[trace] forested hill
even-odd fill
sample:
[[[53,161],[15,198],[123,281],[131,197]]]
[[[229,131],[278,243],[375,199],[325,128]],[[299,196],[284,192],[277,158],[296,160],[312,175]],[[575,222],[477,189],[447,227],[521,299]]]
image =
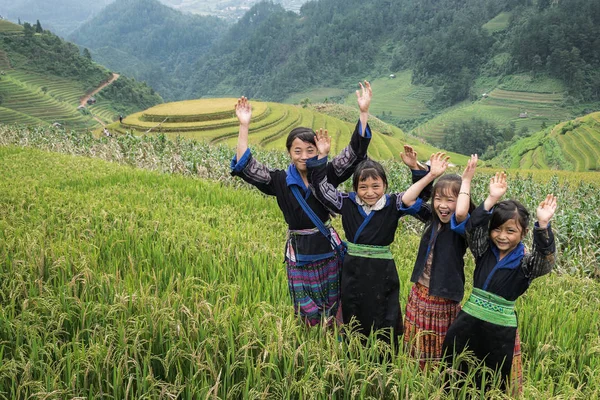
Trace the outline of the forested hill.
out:
[[[194,80],[193,92],[205,95],[236,93],[279,101],[290,93],[317,86],[339,86],[373,74],[394,72],[404,68],[414,69],[414,82],[432,85],[436,90],[435,101],[438,107],[445,107],[468,97],[474,80],[481,75],[496,76],[523,72],[548,75],[564,81],[571,96],[583,100],[598,100],[600,96],[600,2],[584,0],[537,1],[525,0],[370,0],[318,0],[304,4],[299,14],[286,11],[281,7],[267,2],[256,5],[212,47],[209,55],[201,59]]]
[[[215,17],[206,17],[182,13],[166,6],[155,0],[121,0],[111,4],[89,22],[70,35],[69,39],[76,43],[89,48],[95,60],[111,69],[129,74],[140,80],[146,81],[166,99],[180,98],[188,86],[197,60],[204,57],[211,45],[228,26],[221,20]],[[191,96],[200,97],[196,93]]]
[[[99,127],[99,120],[109,123],[115,120],[119,114],[127,114],[144,109],[162,102],[161,97],[151,88],[144,83],[138,82],[123,75],[96,95],[97,103],[84,108],[80,107],[82,97],[114,77],[109,70],[93,62],[89,53],[47,31],[40,24],[33,26],[27,22],[21,26],[0,19],[0,124],[15,123],[37,125],[43,125],[57,122],[65,127],[75,129],[86,129]]]

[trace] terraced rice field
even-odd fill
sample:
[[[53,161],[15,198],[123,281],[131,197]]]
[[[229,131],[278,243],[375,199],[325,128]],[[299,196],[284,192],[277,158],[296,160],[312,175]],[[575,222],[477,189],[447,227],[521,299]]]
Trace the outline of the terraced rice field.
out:
[[[600,111],[556,126],[552,130],[538,133],[529,138],[523,139],[505,151],[501,158],[512,167],[516,168],[537,169],[544,169],[562,167],[556,163],[563,158],[574,171],[600,171]],[[552,143],[557,143],[558,148],[552,146]]]
[[[531,131],[538,131],[543,121],[547,125],[553,125],[559,122],[571,119],[573,115],[567,110],[559,106],[563,99],[562,94],[521,92],[501,89],[494,89],[487,97],[475,102],[465,102],[460,104],[414,129],[411,133],[438,145],[442,143],[445,130],[453,124],[460,123],[475,118],[479,118],[492,122],[501,128],[508,126],[509,122],[514,122],[518,130],[524,127]],[[526,113],[528,117],[520,118],[521,113]]]
[[[63,100],[59,100],[49,93],[51,89],[47,86],[49,88],[47,93],[44,93],[40,87],[36,87],[31,80],[21,81],[22,75],[16,71],[11,71],[5,74],[0,81],[0,92],[3,98],[2,103],[2,107],[40,120],[48,123],[59,122],[64,126],[69,128],[76,129],[90,127],[96,124],[89,116],[85,116],[76,110],[76,106],[71,105]],[[53,93],[60,95],[69,96],[71,92],[62,92],[60,81],[48,80],[47,83],[51,86],[55,84]],[[18,115],[13,113],[14,116]]]
[[[16,70],[11,70],[9,75],[33,91],[41,91],[44,87],[47,94],[54,98],[55,100],[69,104],[76,108],[79,104],[79,100],[87,89],[81,83],[59,77],[44,75],[28,71]]]
[[[319,103],[332,98],[346,96],[348,91],[343,89],[335,88],[316,88],[307,92],[297,93],[291,95],[283,101],[283,103],[290,104],[298,104],[305,99],[309,99],[311,103]]]
[[[109,130],[124,133],[129,130],[136,134],[163,133],[171,138],[181,137],[234,147],[237,142],[239,124],[234,114],[235,98],[204,99],[162,104],[126,117],[122,124],[114,123],[108,126]],[[278,150],[285,149],[285,142],[288,134],[294,127],[305,126],[316,130],[322,128],[327,129],[332,139],[332,151],[337,152],[348,144],[356,122],[347,122],[325,114],[293,105],[265,102],[251,102],[253,109],[253,116],[250,126],[249,145]],[[423,143],[416,138],[408,137],[399,129],[390,127],[391,135],[385,135],[375,132],[369,151],[372,157],[378,159],[389,159],[398,158],[404,144],[408,143],[414,146],[424,160],[437,149]],[[464,163],[467,157],[453,154],[453,162]]]
[[[370,110],[373,115],[382,115],[384,112],[398,118],[407,119],[417,118],[429,112],[425,102],[433,97],[433,89],[423,86],[416,86],[411,84],[412,71],[408,70],[395,74],[396,78],[385,77],[374,79],[371,83],[374,94]],[[345,98],[345,104],[355,106],[356,104],[356,98],[355,93],[352,93]]]

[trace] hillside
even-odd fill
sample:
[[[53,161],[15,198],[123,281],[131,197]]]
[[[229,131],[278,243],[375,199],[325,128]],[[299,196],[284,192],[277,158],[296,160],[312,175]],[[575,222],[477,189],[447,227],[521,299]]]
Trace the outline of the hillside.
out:
[[[24,27],[1,20],[0,30],[0,124],[43,124],[58,123],[67,128],[74,129],[91,129],[100,125],[95,117],[106,123],[112,122],[121,114],[127,114],[161,102],[161,98],[149,87],[124,76],[96,94],[96,104],[80,109],[80,99],[110,79],[113,75],[107,69],[96,64],[88,57],[81,55],[78,48],[47,31],[35,33],[27,23]]]
[[[155,0],[125,0],[112,3],[69,36],[69,40],[89,49],[95,60],[113,70],[124,73],[137,79],[146,82],[166,99],[181,99],[190,86],[189,79],[193,73],[195,64],[203,57],[216,39],[225,31],[227,25],[220,18],[186,14],[168,7]],[[201,93],[191,94],[193,98],[200,97]]]
[[[512,143],[497,156],[492,161],[508,168],[541,169],[562,169],[576,171],[600,171],[600,111],[569,121],[560,123],[552,127],[541,131],[529,137],[520,139]]]
[[[129,115],[122,122],[108,126],[109,130],[123,134],[130,131],[136,134],[162,133],[171,138],[179,137],[234,147],[237,142],[239,124],[234,112],[235,98],[223,98],[221,99],[203,99],[161,104],[141,112]],[[310,108],[278,103],[252,101],[253,111],[249,140],[250,145],[267,149],[284,150],[286,137],[290,130],[298,126],[306,126],[315,129],[326,128],[332,138],[332,151],[340,151],[349,141],[358,117],[358,112],[349,107],[338,105],[316,105]],[[400,129],[373,118],[370,124],[375,133],[369,151],[372,157],[381,160],[398,158],[405,143],[411,144],[417,151],[421,159],[425,160],[437,149],[413,137],[406,135]],[[452,162],[463,165],[466,160],[466,156],[451,154]]]
[[[43,0],[0,0],[0,15],[4,18],[16,23],[20,20],[22,22],[28,22],[33,24],[38,20],[47,28],[59,35],[64,36],[69,34],[87,20],[97,13],[104,7],[114,0],[55,0],[51,1]]]

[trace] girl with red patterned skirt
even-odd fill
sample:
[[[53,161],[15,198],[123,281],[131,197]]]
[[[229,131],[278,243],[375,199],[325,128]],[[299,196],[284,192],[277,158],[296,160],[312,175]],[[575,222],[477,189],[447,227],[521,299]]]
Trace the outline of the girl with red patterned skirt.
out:
[[[462,176],[453,174],[445,175],[438,179],[433,188],[432,202],[423,206],[425,212],[420,213],[426,224],[421,240],[411,279],[414,283],[408,298],[404,323],[404,342],[409,354],[418,359],[423,369],[427,363],[438,362],[442,359],[442,346],[448,329],[460,310],[460,305],[464,292],[464,257],[467,247],[464,231],[465,225],[474,206],[470,200],[470,184],[476,168],[477,156],[473,154]],[[410,189],[404,194],[402,201],[406,206],[410,206],[416,200],[419,193]],[[416,159],[416,153],[409,147],[405,147],[405,152],[402,156],[408,166],[415,163],[407,160]]]

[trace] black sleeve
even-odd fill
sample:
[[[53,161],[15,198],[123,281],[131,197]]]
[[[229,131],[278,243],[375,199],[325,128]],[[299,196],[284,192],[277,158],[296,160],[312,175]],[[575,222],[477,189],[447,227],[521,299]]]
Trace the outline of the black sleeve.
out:
[[[259,189],[262,192],[268,195],[275,195],[275,191],[273,183],[273,176],[277,171],[268,169],[265,165],[254,159],[249,148],[248,148],[239,161],[235,154],[231,162],[231,175],[240,177],[245,181]]]
[[[368,124],[366,128],[364,137],[360,135],[361,128],[361,124],[359,120],[352,135],[349,145],[347,146],[327,164],[327,168],[326,173],[329,184],[336,187],[351,177],[355,170],[357,165],[362,161],[367,158],[367,151],[371,138],[371,130]]]
[[[338,191],[335,186],[330,183],[328,179],[327,168],[327,158],[318,159],[316,156],[306,161],[308,171],[307,176],[309,184],[315,196],[328,210],[336,213],[340,213],[343,205],[343,200],[346,196],[345,193]]]
[[[487,212],[484,208],[484,203],[481,203],[473,212],[467,222],[465,230],[467,242],[470,249],[476,259],[486,252],[489,247],[489,235],[488,228],[491,217],[491,211]]]
[[[531,280],[549,273],[553,268],[555,264],[555,250],[556,252],[554,236],[549,224],[546,228],[540,228],[537,222],[536,222],[533,234],[533,241],[532,252],[527,254],[525,260],[522,264],[522,267],[526,276]]]

